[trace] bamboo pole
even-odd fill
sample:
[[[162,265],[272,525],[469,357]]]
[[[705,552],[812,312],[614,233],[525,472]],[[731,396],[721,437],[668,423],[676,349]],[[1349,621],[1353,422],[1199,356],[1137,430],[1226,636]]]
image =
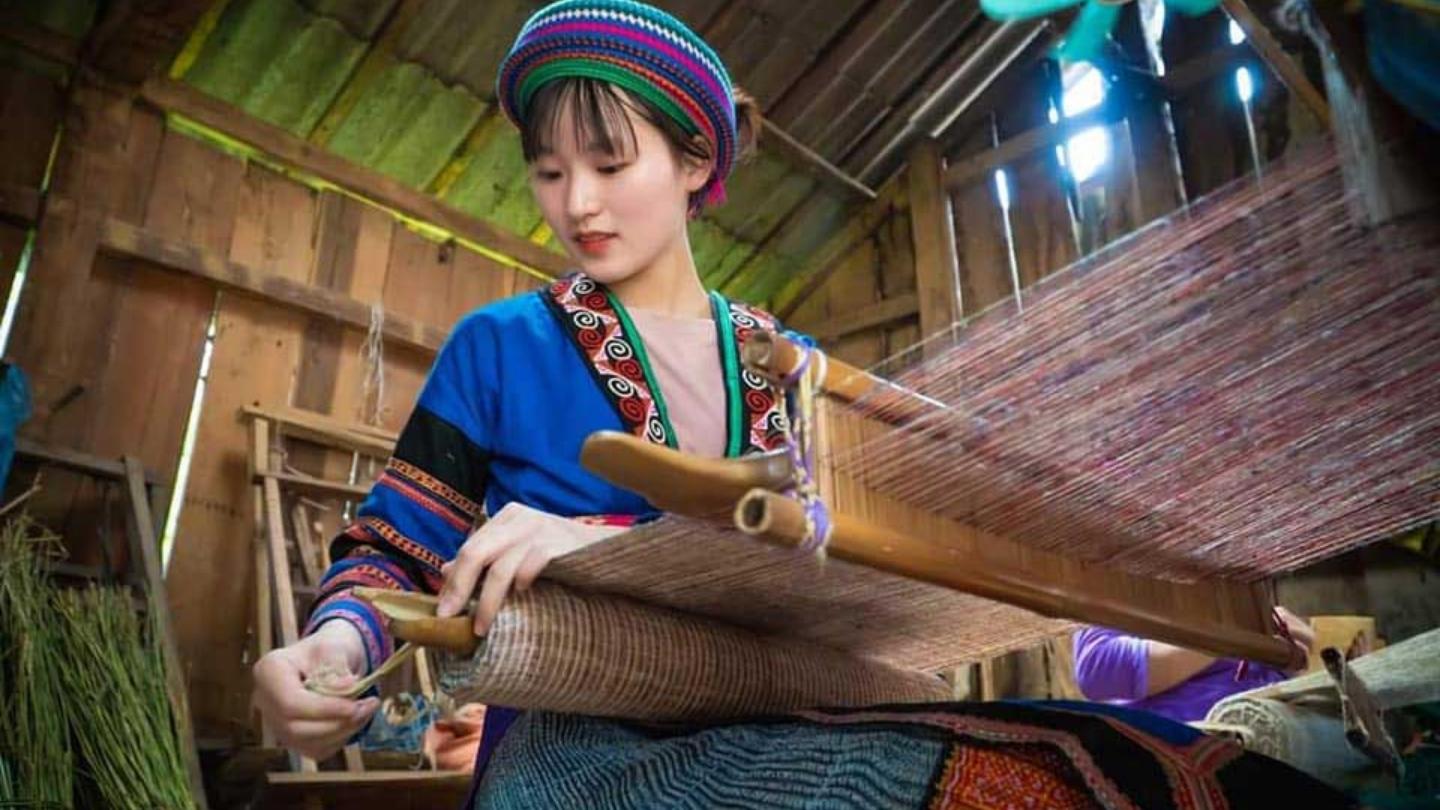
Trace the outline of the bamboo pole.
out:
[[[1047,583],[1039,571],[1023,571],[975,559],[968,548],[932,534],[922,538],[843,514],[836,514],[826,553],[843,560],[1022,607],[1044,615],[1121,628],[1148,637],[1222,656],[1233,656],[1283,666],[1291,660],[1291,646],[1283,640],[1246,629],[1227,626],[1196,616],[1170,614],[1126,602],[1119,596]],[[758,489],[739,501],[735,511],[735,522],[742,531],[781,546],[798,547],[806,534],[803,506],[791,498]]]
[[[582,447],[581,463],[589,471],[639,493],[661,510],[702,517],[728,513],[739,498],[752,489],[784,490],[794,485],[794,473],[790,458],[782,451],[736,459],[710,459],[689,455],[625,433],[602,431],[589,436]]]

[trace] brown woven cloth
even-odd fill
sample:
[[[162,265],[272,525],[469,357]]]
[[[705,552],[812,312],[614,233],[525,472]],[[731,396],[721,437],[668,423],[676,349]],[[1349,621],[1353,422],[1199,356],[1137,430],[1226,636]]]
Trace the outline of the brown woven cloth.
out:
[[[777,713],[819,706],[852,707],[882,703],[935,701],[949,698],[949,688],[936,676],[906,670],[806,642],[765,637],[735,627],[614,596],[584,593],[542,580],[527,592],[511,594],[479,649],[471,658],[449,657],[440,659],[441,686],[459,702],[474,701],[520,708],[644,720],[706,720]]]

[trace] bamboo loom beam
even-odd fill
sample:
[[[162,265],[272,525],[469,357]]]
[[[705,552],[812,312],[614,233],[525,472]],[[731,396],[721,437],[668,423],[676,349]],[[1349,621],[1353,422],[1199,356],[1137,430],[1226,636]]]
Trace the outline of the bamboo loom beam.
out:
[[[837,359],[824,357],[824,375],[817,383],[822,392],[843,402],[855,404],[869,398],[874,407],[868,409],[873,417],[892,424],[900,424],[943,407],[939,402]],[[804,361],[806,350],[785,336],[766,331],[759,331],[751,335],[742,347],[742,361],[747,368],[774,382],[794,375]]]
[[[685,454],[626,433],[603,431],[589,435],[581,449],[581,462],[586,469],[609,480],[625,480],[628,488],[642,495],[661,510],[701,517],[730,513],[739,497],[756,488],[779,491],[787,489],[794,485],[794,471],[788,453],[781,451],[731,460],[711,459]]]
[[[805,350],[789,339],[775,333],[762,331],[752,334],[742,347],[742,362],[771,380],[779,380],[794,374],[803,361]],[[827,357],[825,373],[820,385],[822,390],[846,402],[855,402],[883,386],[893,386],[881,378],[839,360]]]
[[[1290,663],[1293,649],[1287,642],[1275,637],[1189,615],[1182,615],[1134,604],[1100,590],[1046,582],[1039,573],[978,561],[967,549],[940,536],[917,537],[909,533],[892,530],[852,516],[835,513],[827,553],[836,558],[1025,608],[1040,614],[1124,629],[1144,636],[1223,656],[1234,656],[1281,666]],[[799,547],[805,534],[805,518],[802,504],[781,494],[758,490],[741,499],[735,510],[736,523],[742,531],[783,546]]]

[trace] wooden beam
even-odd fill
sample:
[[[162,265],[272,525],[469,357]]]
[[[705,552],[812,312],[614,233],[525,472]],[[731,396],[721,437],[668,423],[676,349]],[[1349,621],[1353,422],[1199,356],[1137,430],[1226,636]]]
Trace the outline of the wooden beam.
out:
[[[156,524],[151,512],[146,486],[146,472],[135,457],[127,456],[122,459],[125,488],[130,507],[128,531],[132,553],[138,553],[132,564],[140,564],[144,570],[144,579],[149,597],[149,609],[153,611],[166,671],[166,687],[193,799],[201,810],[206,809],[207,805],[191,719],[184,673],[170,622],[170,611],[161,564],[160,547],[154,528]]]
[[[398,434],[379,431],[362,430],[364,426],[347,424],[327,416],[295,408],[275,409],[246,404],[241,410],[245,417],[265,419],[278,428],[285,434],[327,446],[386,459],[391,454],[398,439]]]
[[[842,170],[794,138],[773,122],[767,119],[763,121],[764,136],[761,140],[761,147],[772,151],[816,177],[819,181],[848,199],[861,199],[872,202],[877,196],[876,191]]]
[[[555,277],[567,272],[569,260],[529,241],[525,237],[463,213],[437,199],[378,172],[350,162],[284,130],[267,123],[183,83],[161,78],[148,80],[141,89],[140,98],[160,110],[185,117],[238,140],[294,168],[354,192],[383,207],[394,209],[408,216],[439,227],[545,277]]]
[[[1223,8],[1241,29],[1254,49],[1280,79],[1327,128],[1331,126],[1331,110],[1325,98],[1273,36],[1268,28],[1252,11],[1245,0],[1222,0]]]
[[[1000,143],[996,147],[950,165],[945,171],[945,187],[952,191],[957,191],[975,182],[989,179],[994,170],[1024,158],[1036,151],[1061,143],[1072,133],[1094,125],[1111,124],[1124,119],[1124,113],[1118,104],[1107,103],[1060,122],[1030,129]]]
[[[62,448],[48,447],[23,436],[17,436],[15,443],[15,448],[18,455],[87,475],[122,482],[126,480],[127,470],[124,464],[116,460],[97,457],[86,453]],[[144,475],[144,482],[155,487],[163,483],[155,473],[145,470]]]
[[[916,315],[919,311],[919,296],[914,293],[908,293],[874,303],[812,328],[798,327],[820,342],[829,342]]]
[[[778,296],[773,310],[782,321],[793,314],[803,302],[824,285],[858,244],[869,237],[882,222],[889,218],[900,201],[902,184],[897,180],[893,180],[880,190],[878,198],[862,208],[845,226],[830,237],[815,254],[812,264],[814,271],[801,274],[794,283]]]
[[[1106,103],[1071,118],[1029,129],[1000,143],[994,148],[953,164],[947,169],[945,183],[951,191],[956,191],[974,182],[987,178],[997,169],[1024,158],[1036,151],[1062,143],[1074,132],[1096,125],[1113,124],[1126,118],[1125,110],[1116,103]],[[1223,70],[1237,65],[1237,61],[1245,58],[1245,51],[1237,46],[1227,46],[1178,66],[1161,80],[1161,86],[1168,97],[1180,96]]]
[[[1167,97],[1173,100],[1184,95],[1197,86],[1207,82],[1217,74],[1227,69],[1234,69],[1252,58],[1252,52],[1242,45],[1224,44],[1209,51],[1202,56],[1192,58],[1173,67],[1159,81],[1160,85]]]
[[[0,182],[0,217],[24,226],[34,225],[39,217],[41,202],[40,190],[24,185],[4,182]]]
[[[31,23],[9,9],[0,12],[0,38],[31,54],[71,67],[78,64],[81,45],[78,40]]]
[[[348,484],[299,474],[279,472],[260,474],[258,478],[265,480],[271,480],[290,489],[321,497],[338,496],[353,500],[362,500],[368,496],[371,489],[370,485]]]
[[[945,331],[960,320],[962,312],[956,243],[950,198],[943,181],[944,171],[939,144],[931,138],[922,138],[911,148],[907,184],[910,206],[916,277],[916,290],[919,300],[920,331],[922,340]]]
[[[144,228],[111,218],[101,224],[99,244],[101,250],[142,260],[161,267],[205,278],[227,289],[237,291],[310,313],[331,318],[361,330],[368,330],[371,322],[371,305],[337,292],[259,270],[204,250],[194,245],[166,239]],[[436,353],[448,334],[445,330],[390,313],[384,313],[382,332],[385,338],[429,354]],[[58,206],[69,202],[56,200],[53,204]]]

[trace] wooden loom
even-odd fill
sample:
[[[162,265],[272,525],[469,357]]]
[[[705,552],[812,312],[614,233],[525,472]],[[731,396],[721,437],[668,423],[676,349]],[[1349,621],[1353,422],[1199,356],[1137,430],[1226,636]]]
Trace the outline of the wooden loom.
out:
[[[1270,576],[1304,561],[1336,553],[1439,514],[1440,382],[1440,233],[1431,217],[1373,229],[1350,216],[1336,157],[1327,149],[1298,158],[1257,183],[1242,183],[1082,263],[1028,301],[1024,317],[1001,307],[954,333],[954,345],[889,381],[831,361],[820,382],[818,483],[835,519],[825,558],[793,551],[803,534],[803,510],[784,494],[795,482],[786,453],[728,461],[693,458],[622,434],[596,434],[581,456],[587,469],[644,495],[670,516],[553,561],[545,575],[573,591],[624,599],[873,658],[902,668],[933,671],[1019,647],[1086,621],[1219,654],[1285,665],[1292,647],[1272,634]],[[775,379],[792,372],[802,359],[794,343],[763,335],[743,347],[748,366]],[[463,619],[421,621],[396,630],[397,637],[436,641],[448,631],[466,653],[476,646]],[[1107,458],[1089,464],[1082,453],[1098,446],[1125,448],[1123,476]],[[449,680],[464,686],[476,667],[462,659]],[[1158,501],[1167,483],[1185,490]],[[1133,426],[1138,436],[1110,432],[1116,425]],[[1263,471],[1263,482],[1236,474]],[[1036,445],[1029,434],[1060,442]]]

